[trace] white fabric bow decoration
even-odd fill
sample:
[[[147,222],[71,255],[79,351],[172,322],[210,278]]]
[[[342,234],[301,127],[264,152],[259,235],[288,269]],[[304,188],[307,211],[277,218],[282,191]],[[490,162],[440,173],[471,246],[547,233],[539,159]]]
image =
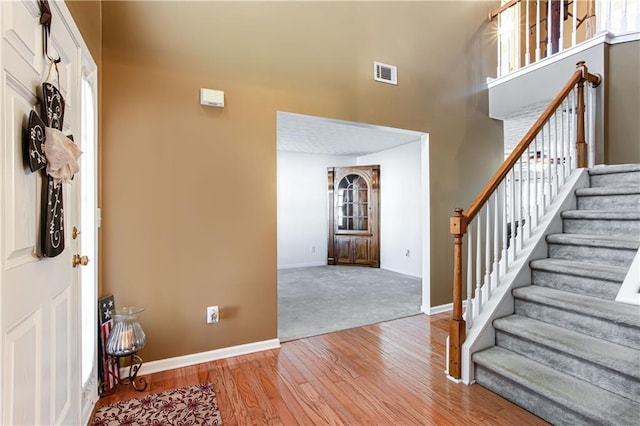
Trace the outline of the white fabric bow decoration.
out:
[[[44,150],[47,160],[47,174],[52,177],[56,185],[62,182],[69,182],[74,175],[79,169],[78,159],[82,153],[77,145],[60,131],[49,127],[45,127],[45,139]]]

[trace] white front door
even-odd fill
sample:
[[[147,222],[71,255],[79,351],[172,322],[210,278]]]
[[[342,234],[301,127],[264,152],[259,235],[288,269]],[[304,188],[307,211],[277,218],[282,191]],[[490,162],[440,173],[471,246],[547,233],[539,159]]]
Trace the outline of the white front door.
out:
[[[63,186],[65,250],[54,258],[38,258],[41,227],[41,199],[42,179],[41,172],[31,173],[23,158],[23,144],[28,114],[32,109],[40,113],[41,92],[39,88],[49,69],[49,62],[43,54],[42,30],[39,22],[40,10],[37,0],[0,2],[0,139],[0,396],[0,424],[81,424],[81,381],[80,268],[72,267],[72,256],[80,253],[79,239],[72,238],[72,227],[80,228],[80,177]],[[73,135],[77,142],[83,141],[81,87],[83,76],[82,62],[94,65],[64,3],[50,2],[53,17],[49,49],[50,56],[59,58],[59,83],[54,70],[48,80],[58,87],[65,99],[64,133]]]

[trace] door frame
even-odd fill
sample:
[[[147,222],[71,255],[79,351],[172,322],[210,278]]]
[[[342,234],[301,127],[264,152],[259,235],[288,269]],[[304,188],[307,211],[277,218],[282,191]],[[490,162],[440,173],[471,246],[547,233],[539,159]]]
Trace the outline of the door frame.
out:
[[[391,131],[415,135],[415,141],[420,141],[420,178],[421,192],[420,196],[421,234],[421,247],[422,251],[421,260],[422,298],[421,312],[428,314],[436,313],[431,308],[430,286],[431,268],[430,262],[431,258],[430,252],[431,248],[430,235],[431,220],[430,213],[430,164],[429,145],[430,141],[428,133],[364,123],[348,121],[283,111],[277,111],[276,118],[276,128],[280,127],[278,123],[284,115],[301,116],[317,120],[321,124],[344,124],[369,130]],[[298,267],[326,265],[326,255],[319,263],[315,261],[291,264],[277,265],[278,269],[284,269]],[[291,141],[287,139],[284,153],[297,151],[289,149]],[[281,137],[280,133],[276,131],[276,150],[279,151],[279,141]],[[326,168],[331,164],[327,164],[323,172],[324,174],[323,181],[325,182],[324,191],[326,195]],[[312,246],[312,253],[314,253],[315,246]],[[281,197],[277,192],[278,201]],[[280,166],[278,162],[277,166],[278,170]],[[281,171],[277,170],[278,176]]]
[[[97,298],[98,294],[99,246],[100,209],[98,203],[99,156],[98,131],[99,105],[98,98],[99,94],[98,73],[97,67],[90,55],[86,58],[84,50],[81,61],[80,80],[81,87],[84,80],[91,86],[92,100],[93,123],[92,134],[88,135],[92,144],[93,158],[90,159],[92,163],[93,183],[92,187],[94,212],[87,212],[93,219],[92,239],[94,247],[90,248],[93,275],[90,279],[93,286],[93,293],[96,297],[88,312],[94,318],[93,327],[95,333],[91,344],[94,349],[93,364],[91,370],[91,378],[87,384],[82,383],[83,378],[81,374],[80,410],[82,424],[88,424],[94,407],[99,398],[98,389],[99,385],[97,360],[98,348]],[[90,233],[82,219],[86,208],[83,202],[81,189],[80,194],[80,222],[81,228],[79,253],[83,255],[90,254],[84,246],[87,239],[83,237]],[[83,318],[83,309],[87,309],[83,304],[83,296],[82,292],[86,286],[84,280],[86,274],[80,272],[78,281],[79,289],[78,293],[79,319]],[[80,344],[78,350],[78,357],[81,371],[83,361],[82,347],[89,342],[83,342],[82,319],[78,323],[79,329],[78,333]],[[82,110],[80,124],[82,137],[85,133],[83,115],[85,110]],[[81,188],[85,188],[82,178],[90,171],[85,168],[81,177]],[[82,87],[80,93],[80,108],[82,108]],[[80,140],[85,141],[84,136]]]

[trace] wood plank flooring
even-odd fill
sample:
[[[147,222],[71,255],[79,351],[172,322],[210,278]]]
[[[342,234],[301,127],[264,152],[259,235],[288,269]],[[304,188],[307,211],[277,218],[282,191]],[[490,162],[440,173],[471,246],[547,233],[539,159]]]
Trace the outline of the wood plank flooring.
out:
[[[280,349],[236,357],[158,373],[146,376],[149,386],[142,394],[122,385],[115,394],[101,398],[97,406],[200,383],[213,382],[224,425],[460,425],[546,425],[544,421],[478,385],[458,385],[446,379],[443,372],[445,363],[445,341],[450,313],[431,316],[419,315],[382,323],[284,343]]]

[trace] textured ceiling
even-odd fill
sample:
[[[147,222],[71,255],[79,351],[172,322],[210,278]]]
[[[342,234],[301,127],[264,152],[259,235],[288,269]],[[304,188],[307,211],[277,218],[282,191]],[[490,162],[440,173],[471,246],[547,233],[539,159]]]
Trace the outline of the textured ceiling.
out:
[[[277,142],[279,151],[285,151],[315,154],[348,155],[358,156],[365,155],[381,151],[420,140],[422,133],[413,131],[377,126],[299,114],[283,112],[277,112]]]

